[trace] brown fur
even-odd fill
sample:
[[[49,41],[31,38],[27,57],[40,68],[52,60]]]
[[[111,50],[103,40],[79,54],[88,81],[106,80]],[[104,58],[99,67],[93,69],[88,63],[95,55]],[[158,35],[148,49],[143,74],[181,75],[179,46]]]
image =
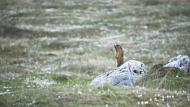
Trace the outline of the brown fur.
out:
[[[121,66],[124,62],[124,53],[122,47],[119,45],[114,45],[116,54],[117,63],[117,67]]]

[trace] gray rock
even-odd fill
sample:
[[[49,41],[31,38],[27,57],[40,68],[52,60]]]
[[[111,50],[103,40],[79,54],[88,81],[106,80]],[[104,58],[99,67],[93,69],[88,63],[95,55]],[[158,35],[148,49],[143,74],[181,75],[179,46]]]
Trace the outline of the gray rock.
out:
[[[103,74],[100,75],[93,80],[90,85],[100,86],[106,83],[107,83],[114,86],[132,86],[136,81],[138,79],[144,74],[147,72],[147,71],[144,64],[141,62],[133,60],[130,60],[126,62],[122,65],[114,70],[112,70]]]
[[[178,56],[173,58],[169,60],[168,64],[167,64],[162,67],[175,67],[180,69],[186,72],[186,73],[190,73],[190,61],[188,57],[189,56],[178,55]]]

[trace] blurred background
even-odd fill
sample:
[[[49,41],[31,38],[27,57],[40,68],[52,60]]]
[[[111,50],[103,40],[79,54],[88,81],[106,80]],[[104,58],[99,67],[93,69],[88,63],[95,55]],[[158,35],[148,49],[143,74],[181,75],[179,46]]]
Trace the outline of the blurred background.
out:
[[[49,84],[55,84],[57,80],[63,81],[69,79],[64,75],[76,75],[73,77],[86,80],[85,84],[88,84],[95,77],[100,74],[116,68],[115,52],[113,46],[116,44],[120,44],[123,48],[125,57],[125,61],[133,59],[143,62],[149,70],[154,64],[165,63],[171,58],[180,54],[190,56],[190,0],[1,0],[0,5],[0,82],[2,89],[0,89],[2,93],[7,92],[7,88],[2,87],[14,87],[16,83],[18,88],[12,89],[8,88],[10,92],[20,90],[19,86],[28,88],[32,86],[36,87]],[[26,83],[34,84],[32,85],[26,85]],[[59,78],[59,74],[63,74]]]

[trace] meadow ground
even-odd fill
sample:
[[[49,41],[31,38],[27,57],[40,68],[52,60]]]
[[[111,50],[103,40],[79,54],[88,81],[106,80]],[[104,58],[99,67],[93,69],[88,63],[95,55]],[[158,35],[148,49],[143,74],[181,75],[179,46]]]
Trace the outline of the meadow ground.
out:
[[[190,77],[173,69],[167,69],[161,68],[161,70],[152,69],[155,73],[147,73],[144,78],[139,81],[135,86],[128,88],[113,87],[108,85],[98,88],[88,85],[96,76],[100,74],[116,68],[116,60],[113,46],[118,43],[122,46],[125,53],[125,61],[132,59],[143,62],[150,71],[152,66],[160,63],[164,64],[171,58],[180,54],[190,56],[190,0],[103,0],[48,0],[5,0],[0,2],[0,94],[0,105],[4,107],[17,106],[41,106],[52,107],[56,106],[81,107],[89,106],[108,107],[135,107],[142,106],[153,107],[157,106],[178,107],[188,107],[190,103]],[[163,75],[158,75],[158,71],[164,71]]]

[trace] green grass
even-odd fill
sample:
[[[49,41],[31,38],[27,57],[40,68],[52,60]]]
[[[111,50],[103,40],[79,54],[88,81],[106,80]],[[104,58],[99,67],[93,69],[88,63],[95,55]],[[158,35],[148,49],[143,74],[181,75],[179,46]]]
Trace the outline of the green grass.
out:
[[[189,76],[184,72],[176,68],[165,68],[161,67],[163,66],[161,63],[160,65],[156,65],[152,68],[151,69],[147,74],[136,83],[136,85],[138,85],[146,87],[156,89],[154,88],[163,89],[174,91],[186,90],[189,94],[190,87],[188,86],[190,86],[189,82],[190,82]]]
[[[189,1],[179,0],[142,0],[112,1],[113,6],[108,6],[108,2],[104,1],[78,0],[72,0],[68,1],[64,0],[59,0],[55,1],[49,0],[44,1],[38,0],[27,1],[19,0],[5,0],[0,2],[0,94],[0,103],[1,107],[24,106],[48,107],[57,106],[86,107],[106,107],[104,106],[113,107],[117,106],[122,107],[132,107],[143,106],[154,107],[161,106],[159,107],[167,106],[186,107],[190,105],[190,83],[189,76],[179,69],[171,68],[164,68],[160,66],[153,66],[159,63],[165,64],[171,58],[180,54],[190,56],[189,42],[190,38],[190,34]],[[90,82],[97,76],[108,71],[116,68],[116,62],[114,48],[114,44],[119,44],[123,47],[125,54],[125,61],[133,59],[144,62],[149,72],[142,77],[133,87],[126,88],[122,87],[114,87],[107,84],[99,87],[89,86]]]
[[[40,88],[27,90],[23,87],[22,93],[16,93],[3,95],[5,96],[0,98],[4,100],[4,102],[2,102],[2,106],[26,106],[29,104],[37,106],[45,106],[43,105],[50,106],[102,106],[102,107],[107,105],[112,106],[126,106],[124,105],[133,106],[138,106],[138,103],[144,102],[148,101],[149,103],[145,105],[147,106],[155,106],[158,104],[157,103],[161,106],[169,104],[169,105],[174,106],[174,105],[179,106],[186,106],[190,103],[189,102],[184,100],[187,100],[187,96],[183,93],[179,92],[173,92],[161,90],[152,90],[144,88],[143,89],[129,88],[120,88],[108,86],[107,85],[99,89],[94,87],[88,86],[86,86],[86,82],[82,82],[78,84],[73,83],[75,82],[71,82],[68,84],[61,84],[49,86],[44,88]],[[183,100],[183,103],[174,103],[179,100]],[[8,96],[9,100],[5,100]],[[163,98],[166,101],[162,101]]]

